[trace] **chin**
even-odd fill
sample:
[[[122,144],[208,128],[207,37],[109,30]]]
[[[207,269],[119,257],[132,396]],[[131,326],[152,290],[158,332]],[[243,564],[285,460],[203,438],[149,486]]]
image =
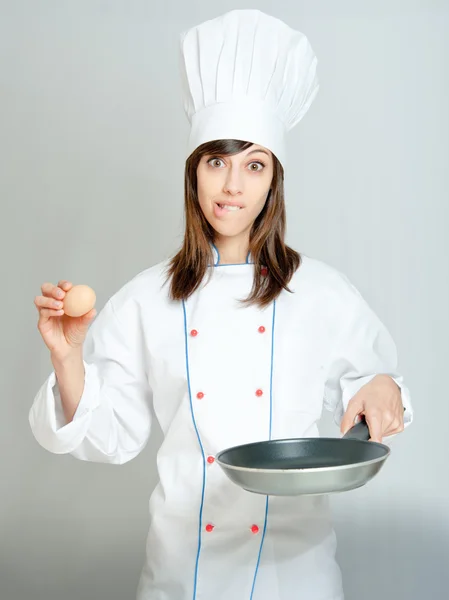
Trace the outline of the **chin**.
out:
[[[221,221],[217,221],[213,219],[209,221],[215,232],[224,237],[232,237],[237,236],[241,234],[247,230],[248,226],[243,226],[241,225],[237,227],[235,224],[228,223],[224,223]]]

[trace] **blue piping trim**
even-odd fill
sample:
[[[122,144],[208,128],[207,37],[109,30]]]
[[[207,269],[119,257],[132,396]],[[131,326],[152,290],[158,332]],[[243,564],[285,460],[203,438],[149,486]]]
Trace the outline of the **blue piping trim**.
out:
[[[271,441],[272,433],[272,424],[273,402],[273,381],[274,359],[274,336],[275,324],[276,308],[277,304],[275,299],[273,302],[272,332],[271,356],[270,375],[270,421],[269,434],[269,438]]]
[[[248,252],[245,263],[225,264],[220,265],[219,263],[221,258],[219,251],[215,244],[211,243],[212,246],[215,250],[217,254],[217,258],[215,263],[213,264],[215,265],[208,265],[208,267],[212,266],[214,267],[235,266],[245,266],[249,264],[254,264],[254,262],[251,262],[249,259],[251,255],[250,252]]]
[[[273,383],[273,375],[274,353],[274,336],[275,322],[276,304],[276,300],[274,300],[273,305],[272,330],[271,356],[270,379],[270,409],[269,432],[269,438],[271,441],[272,433],[272,419],[273,399],[272,395]],[[259,552],[250,598],[252,600],[254,592],[256,580],[260,563],[261,555],[266,532],[268,516],[269,500],[269,495],[266,499],[265,518],[263,532]]]
[[[197,427],[193,409],[191,389],[189,364],[188,343],[187,321],[185,301],[182,301],[184,317],[185,347],[187,380],[191,413],[194,426],[202,453],[203,463],[203,477],[201,499],[199,514],[198,546],[195,568],[194,581],[193,600],[196,598],[199,561],[201,549],[202,518],[204,502],[205,488],[205,476],[206,472],[205,465],[205,455],[200,436]]]
[[[249,265],[253,265],[254,263],[252,262],[250,263],[235,263],[210,265],[207,266],[211,267],[212,266],[214,268],[223,267],[236,266],[240,266],[245,267]]]
[[[214,266],[218,266],[220,261],[220,254],[218,249],[215,244],[212,244],[213,247],[217,253],[217,259],[215,263],[214,262]]]

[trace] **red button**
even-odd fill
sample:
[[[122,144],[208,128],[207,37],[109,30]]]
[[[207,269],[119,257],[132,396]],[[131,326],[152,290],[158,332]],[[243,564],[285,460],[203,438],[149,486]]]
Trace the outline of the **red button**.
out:
[[[259,397],[263,395],[263,391],[260,389],[259,388],[256,392],[256,395]]]
[[[212,532],[214,528],[215,527],[211,524],[206,525],[206,528],[205,528],[207,532]]]
[[[214,463],[215,459],[213,456],[209,456],[207,459],[208,463],[210,464]]]
[[[258,329],[258,330],[260,333],[264,333],[265,332],[265,328],[264,326],[260,326]]]
[[[261,270],[261,275],[263,276],[267,276],[268,274],[268,268],[266,267],[262,267]]]
[[[197,398],[200,399],[204,398],[204,393],[202,392],[198,392],[197,394]]]
[[[252,533],[257,534],[259,531],[259,527],[257,525],[253,525],[251,528]]]
[[[194,337],[198,335],[198,331],[194,329],[192,331],[191,329],[190,335]]]

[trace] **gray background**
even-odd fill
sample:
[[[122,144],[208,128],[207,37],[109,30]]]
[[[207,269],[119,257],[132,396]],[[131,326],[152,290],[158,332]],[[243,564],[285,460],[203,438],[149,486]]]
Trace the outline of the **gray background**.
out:
[[[0,600],[132,600],[144,557],[149,495],[155,483],[155,451],[160,441],[159,431],[139,457],[122,467],[81,462],[70,456],[51,455],[39,446],[29,430],[28,413],[36,391],[51,370],[50,358],[37,330],[37,313],[32,301],[43,282],[64,278],[95,287],[100,309],[111,295],[135,274],[170,255],[182,240],[183,164],[188,125],[182,110],[178,72],[178,36],[182,30],[234,8],[260,8],[306,33],[319,59],[320,93],[303,121],[289,135],[286,186],[290,244],[299,250],[337,267],[349,276],[388,327],[397,343],[401,367],[411,391],[416,413],[413,426],[392,444],[393,453],[380,477],[362,489],[336,497],[333,501],[347,600],[437,600],[448,597],[449,504],[447,424],[449,420],[447,385],[449,280],[448,263],[448,108],[449,2],[441,0],[340,0],[235,2],[111,0],[1,1],[0,24],[1,213],[2,331],[1,357]],[[339,436],[338,429],[325,414],[321,431]]]

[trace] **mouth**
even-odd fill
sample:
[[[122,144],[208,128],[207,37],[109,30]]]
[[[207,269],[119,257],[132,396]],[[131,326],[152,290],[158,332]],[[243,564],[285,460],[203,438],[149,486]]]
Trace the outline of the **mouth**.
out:
[[[215,203],[218,208],[222,211],[229,212],[237,212],[244,208],[243,207],[243,206],[237,204],[221,203]]]

